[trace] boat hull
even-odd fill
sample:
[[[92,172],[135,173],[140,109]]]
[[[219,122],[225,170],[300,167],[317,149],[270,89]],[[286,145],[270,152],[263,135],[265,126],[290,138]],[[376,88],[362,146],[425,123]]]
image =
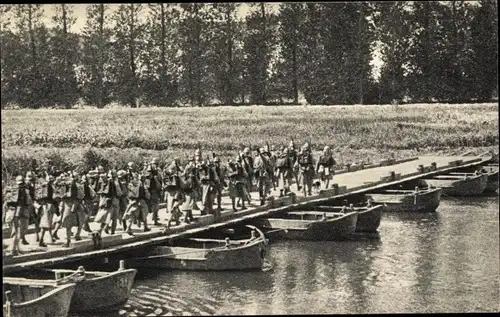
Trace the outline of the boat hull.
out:
[[[132,259],[128,261],[129,264],[139,267],[166,269],[186,270],[207,271],[249,270],[262,268],[264,264],[264,258],[266,250],[266,245],[264,241],[254,243],[250,243],[246,246],[233,249],[210,251],[210,249],[200,249],[172,247],[158,247],[153,254],[158,255],[161,253],[168,255],[179,254],[179,256],[152,257],[145,259]]]
[[[495,192],[498,190],[499,186],[499,171],[497,170],[498,171],[493,171],[488,173],[488,179],[486,188],[484,192],[491,193]]]
[[[56,287],[49,292],[42,295],[37,298],[28,301],[17,303],[15,302],[11,304],[9,309],[4,303],[3,311],[3,315],[9,317],[44,317],[48,316],[59,317],[66,317],[68,314],[71,300],[74,294],[75,288],[75,284],[68,284],[62,286]],[[30,288],[30,292],[38,292],[42,289],[38,287],[36,288]]]
[[[441,198],[442,190],[441,188],[435,188],[433,189],[405,194],[389,193],[378,193],[368,194],[373,200],[373,204],[382,205],[384,212],[420,212],[422,213],[435,212],[439,206]]]
[[[267,230],[266,235],[272,238],[277,238],[293,240],[308,240],[321,241],[342,240],[351,239],[356,230],[356,226],[358,217],[358,212],[352,212],[332,221],[314,221],[316,222],[285,219],[276,218],[260,219],[260,225]],[[285,230],[279,230],[277,229],[287,229]]]
[[[465,178],[457,177],[456,179],[440,178],[425,179],[421,180],[428,186],[438,188],[442,188],[444,195],[460,197],[473,196],[482,194],[486,190],[488,182],[488,174],[481,174],[471,177]]]
[[[367,232],[371,233],[376,232],[380,224],[382,216],[383,206],[379,205],[368,207],[355,207],[354,211],[357,211],[358,213],[355,232]],[[337,206],[315,206],[313,209],[322,212],[332,212],[339,213],[343,207]]]
[[[108,312],[114,312],[120,309],[127,301],[130,296],[137,270],[135,269],[120,270],[101,276],[83,280],[77,284],[71,303],[70,310],[70,314],[75,314],[80,313],[84,314]]]
[[[360,211],[358,214],[356,226],[356,232],[367,232],[371,233],[376,232],[380,225],[382,214],[383,206],[375,206],[364,211]]]

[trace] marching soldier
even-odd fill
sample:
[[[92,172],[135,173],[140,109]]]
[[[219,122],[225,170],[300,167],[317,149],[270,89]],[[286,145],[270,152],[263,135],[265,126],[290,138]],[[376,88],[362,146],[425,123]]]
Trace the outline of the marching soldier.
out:
[[[302,148],[302,151],[298,154],[298,158],[297,163],[299,166],[300,178],[303,189],[304,196],[312,196],[312,186],[314,174],[314,168],[312,155],[310,151],[309,144],[306,142]]]
[[[278,156],[278,154],[276,150],[274,145],[272,145],[270,151],[270,158],[272,165],[273,169],[271,174],[272,176],[272,180],[273,190],[276,190],[276,186],[277,188],[279,186],[278,181],[278,179],[276,171],[276,163]]]
[[[325,146],[323,152],[320,156],[316,165],[316,170],[323,185],[324,189],[328,189],[330,181],[334,172],[334,167],[336,163],[333,157],[329,146]]]
[[[280,197],[282,197],[290,192],[291,182],[292,184],[293,170],[293,159],[290,155],[288,147],[282,147],[281,151],[282,152],[278,154],[276,164],[276,173],[278,181],[278,185],[280,189]]]
[[[213,205],[214,198],[215,194],[215,185],[216,187],[215,181],[216,177],[212,167],[209,161],[207,159],[201,167],[200,176],[201,176],[202,194],[202,202],[203,208],[201,212],[202,215],[210,214],[214,214]],[[218,211],[216,215],[217,217]]]
[[[215,183],[215,194],[217,202],[217,211],[219,212],[223,210],[221,205],[222,199],[222,190],[228,186],[225,179],[225,173],[224,168],[220,165],[220,161],[218,157],[214,157],[213,162],[213,164],[214,174],[216,178]]]
[[[167,219],[167,228],[170,228],[170,224],[172,220],[176,220],[175,221],[178,226],[180,215],[179,204],[183,201],[182,194],[182,186],[181,179],[182,171],[180,167],[180,162],[178,158],[175,158],[165,171],[165,197],[164,199],[167,204],[167,211],[168,215]]]
[[[89,225],[90,218],[93,214],[96,196],[97,196],[95,190],[94,191],[95,186],[97,173],[95,171],[91,171],[85,175],[82,175],[81,183],[83,187],[84,195],[82,202],[82,207],[85,214],[85,217],[83,221],[83,230],[88,232],[92,232]],[[94,179],[90,179],[91,176]]]
[[[254,169],[255,177],[257,181],[257,185],[259,193],[260,203],[261,206],[265,204],[265,201],[269,192],[269,183],[270,177],[269,172],[270,166],[269,162],[267,158],[264,154],[264,148],[260,148],[257,156],[254,161]]]
[[[133,180],[134,178],[134,173],[136,172],[135,168],[135,164],[132,162],[128,162],[127,167],[127,182],[129,182]]]
[[[41,234],[39,244],[40,247],[47,247],[44,241],[44,236],[48,230],[52,243],[56,242],[52,235],[52,228],[53,224],[52,222],[54,214],[57,212],[57,202],[55,198],[56,190],[54,184],[55,179],[54,175],[47,175],[46,181],[38,187],[37,194],[37,201],[39,205],[38,210],[39,208],[40,222]]]
[[[60,227],[66,228],[66,241],[65,246],[69,248],[72,234],[71,231],[73,226],[78,227],[74,237],[75,241],[80,241],[81,237],[80,235],[85,217],[81,203],[84,197],[83,188],[78,182],[79,181],[77,172],[73,172],[71,175],[66,177],[62,185],[64,194],[62,198],[62,209],[60,212]],[[57,239],[56,233],[54,233],[55,237]]]
[[[182,183],[182,190],[184,194],[184,202],[180,208],[181,212],[183,212],[185,216],[184,217],[184,222],[189,223],[195,220],[194,219],[192,212],[194,205],[195,194],[195,190],[199,187],[197,183],[198,180],[195,174],[195,169],[194,162],[191,162],[185,167],[183,175],[184,179]]]
[[[148,190],[149,190],[151,197],[149,203],[150,213],[152,213],[152,218],[155,225],[160,225],[158,215],[158,205],[161,199],[162,181],[161,176],[159,172],[158,165],[158,158],[153,158],[150,165],[146,169],[150,171],[150,176],[147,177]]]
[[[274,188],[274,173],[275,159],[271,153],[270,150],[268,143],[263,148],[263,155],[266,159],[268,163],[267,174],[268,175],[267,182],[268,182],[267,187],[268,191],[266,194],[266,196],[270,194],[271,192],[271,188]]]
[[[197,148],[195,152],[193,159],[193,161],[195,168],[195,174],[197,178],[200,185],[196,190],[195,193],[194,209],[199,211],[199,208],[197,204],[198,201],[201,201],[202,193],[201,178],[200,171],[203,164],[202,154],[201,149]]]
[[[124,219],[125,212],[128,205],[128,189],[127,176],[127,172],[123,170],[119,170],[117,173],[118,182],[117,185],[119,187],[121,194],[118,198],[119,202],[118,208],[118,215],[117,219],[121,222],[123,229],[125,232],[127,228],[126,221],[122,219]]]
[[[240,200],[242,204],[241,210],[245,210],[246,189],[244,169],[238,162],[229,161],[228,165],[229,187],[229,195],[231,199],[233,212],[237,212],[236,203],[236,199]]]
[[[250,148],[246,147],[240,155],[241,164],[245,170],[246,178],[247,196],[246,198],[249,204],[251,204],[251,193],[253,189],[254,169],[254,159],[251,155],[251,153]]]
[[[29,225],[33,223],[35,225],[36,241],[39,242],[39,237],[40,229],[39,225],[40,219],[38,212],[38,208],[35,208],[34,203],[28,207],[29,219],[30,220],[26,223],[27,227],[23,230],[26,232]],[[25,185],[28,190],[32,202],[35,202],[35,195],[36,187],[35,183],[36,179],[31,171],[27,171],[25,179]],[[25,241],[24,235],[21,239]]]
[[[293,165],[293,176],[295,180],[297,186],[297,190],[299,191],[303,188],[300,184],[299,175],[299,166],[297,163],[298,157],[298,153],[296,149],[295,148],[295,144],[293,140],[291,140],[289,146],[288,151],[292,161]]]
[[[109,233],[109,230],[112,225],[114,218],[116,222],[116,215],[117,213],[116,208],[118,207],[117,198],[117,187],[111,171],[107,174],[109,175],[103,174],[100,175],[99,185],[99,189],[97,193],[99,196],[99,209],[95,218],[94,221],[100,224],[99,234],[102,235],[103,230],[107,233]]]
[[[147,188],[145,184],[145,176],[134,173],[133,178],[128,184],[128,196],[129,202],[125,213],[123,218],[128,224],[127,228],[127,232],[129,235],[133,235],[131,227],[135,219],[138,221],[138,226],[141,222],[144,222],[144,232],[148,232],[152,229],[148,228],[147,221],[148,210],[147,201],[150,195]]]
[[[29,217],[28,208],[32,203],[29,192],[25,185],[23,176],[20,175],[16,177],[16,186],[7,189],[5,198],[6,220],[7,223],[11,224],[13,232],[13,237],[11,249],[13,255],[20,253],[19,246],[20,241],[24,235],[24,230]],[[29,244],[25,240],[20,242],[24,244]]]

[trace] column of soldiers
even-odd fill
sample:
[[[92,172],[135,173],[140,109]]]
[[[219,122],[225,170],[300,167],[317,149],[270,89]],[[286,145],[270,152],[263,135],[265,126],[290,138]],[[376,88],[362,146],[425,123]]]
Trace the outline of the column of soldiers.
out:
[[[167,229],[173,221],[178,225],[181,220],[187,223],[194,221],[193,210],[200,210],[202,215],[211,214],[216,218],[221,215],[223,190],[227,188],[234,211],[247,209],[246,204],[252,204],[251,192],[257,191],[262,206],[272,191],[278,188],[280,197],[290,194],[293,182],[305,196],[312,195],[313,178],[318,175],[324,187],[328,188],[335,162],[328,146],[315,164],[308,142],[297,152],[293,140],[288,147],[281,147],[278,151],[266,145],[258,149],[256,155],[252,156],[250,148],[246,148],[234,158],[229,159],[227,166],[222,165],[218,157],[213,153],[211,158],[204,158],[199,148],[183,167],[178,157],[161,169],[157,158],[145,163],[142,169],[130,161],[124,170],[111,169],[107,171],[101,166],[80,175],[75,169],[64,172],[57,171],[49,160],[36,178],[31,171],[24,176],[17,176],[15,186],[9,187],[4,198],[4,223],[10,223],[13,241],[11,248],[14,254],[19,252],[19,243],[27,244],[25,233],[29,223],[34,223],[38,245],[46,248],[45,239],[48,231],[51,242],[59,241],[58,232],[63,227],[66,232],[65,246],[69,246],[72,238],[76,241],[81,240],[81,230],[91,232],[89,221],[94,215],[94,222],[100,224],[96,232],[101,235],[103,231],[108,234],[114,234],[118,226],[132,236],[132,226],[143,227],[144,232],[151,231],[146,217],[151,213],[153,225],[159,225],[158,210],[159,203],[163,200],[167,206]]]

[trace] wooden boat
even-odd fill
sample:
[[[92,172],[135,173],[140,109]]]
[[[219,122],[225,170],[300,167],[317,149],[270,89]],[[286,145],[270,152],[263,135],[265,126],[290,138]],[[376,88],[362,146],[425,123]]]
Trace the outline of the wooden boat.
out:
[[[25,273],[29,278],[23,279],[28,283],[47,285],[64,285],[68,283],[74,283],[76,285],[69,309],[69,314],[100,314],[108,312],[116,312],[128,301],[137,271],[137,269],[124,269],[124,262],[120,260],[120,268],[113,272],[91,271],[86,271],[82,266],[75,270],[58,269],[42,270],[33,270]]]
[[[33,283],[32,281],[20,278],[3,277],[3,287],[5,294],[3,301],[3,316],[10,317],[44,317],[48,316],[59,317],[67,317],[70,306],[70,303],[76,287],[76,285],[72,283],[64,285],[57,285],[45,283]]]
[[[316,211],[327,212],[344,213],[348,211],[354,211],[358,212],[355,232],[376,232],[380,224],[381,219],[382,215],[382,211],[384,207],[381,205],[375,205],[373,206],[356,207],[338,206],[315,206],[314,209]]]
[[[488,176],[486,189],[483,191],[486,193],[496,192],[499,187],[499,165],[495,165],[491,165],[481,166],[481,173],[487,174]],[[478,174],[476,174],[468,172],[453,172],[449,174],[455,176],[465,176],[472,177]]]
[[[257,219],[256,223],[267,231],[265,233],[275,237],[297,240],[340,240],[349,239],[356,229],[356,225],[358,216],[358,212],[337,213],[333,212],[313,211],[291,211],[278,218],[265,218]]]
[[[471,196],[480,194],[484,192],[487,186],[488,182],[488,174],[472,174],[470,175],[439,175],[429,179],[421,179],[420,182],[427,186],[437,188],[442,188],[444,194],[450,196]]]
[[[401,212],[405,211],[412,212],[433,212],[439,207],[442,191],[440,188],[419,189],[417,188],[414,190],[383,190],[367,194],[367,198],[375,205],[384,205],[383,211],[388,212]]]
[[[264,235],[259,229],[252,226],[246,226],[252,228],[252,236],[247,239],[238,240],[222,239],[210,239],[198,238],[180,239],[173,242],[176,246],[157,246],[147,250],[148,256],[132,258],[127,262],[140,267],[168,269],[193,270],[212,271],[262,269],[265,262],[265,255],[268,241]]]

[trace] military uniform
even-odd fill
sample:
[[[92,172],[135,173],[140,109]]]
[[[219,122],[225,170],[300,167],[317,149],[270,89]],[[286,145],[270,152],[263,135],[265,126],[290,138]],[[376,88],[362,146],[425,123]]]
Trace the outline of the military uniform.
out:
[[[324,189],[328,189],[329,183],[334,173],[334,167],[336,163],[333,157],[330,152],[329,147],[325,147],[323,154],[319,158],[315,169],[320,179],[323,184]]]
[[[295,144],[291,141],[288,149],[289,153],[293,166],[292,170],[293,174],[293,179],[294,177],[297,186],[297,190],[299,191],[303,188],[300,184],[299,175],[300,174],[299,170],[299,166],[297,162],[298,158],[298,153],[296,149],[295,148]]]
[[[213,203],[216,192],[215,186],[216,186],[215,179],[216,181],[216,176],[212,168],[208,164],[204,164],[201,168],[200,173],[202,189],[202,202],[203,208],[201,213],[202,215],[209,214],[214,214]]]
[[[117,219],[118,210],[117,212],[119,203],[117,197],[117,185],[115,181],[112,177],[102,177],[99,181],[99,188],[97,193],[99,196],[99,209],[95,217],[94,221],[101,224],[100,232],[101,234],[103,229],[107,233],[111,224],[112,226],[113,219]]]
[[[298,156],[297,164],[299,165],[299,169],[301,185],[303,186],[304,196],[312,195],[312,187],[314,175],[314,165],[312,155],[309,150],[308,146],[305,146]]]
[[[54,177],[50,175],[46,181],[37,186],[37,191],[36,193],[37,201],[40,205],[39,209],[41,234],[39,246],[46,247],[44,240],[45,233],[48,231],[50,235],[52,242],[56,240],[52,237],[53,217],[57,210],[56,190],[54,184]]]
[[[280,197],[288,193],[290,189],[292,183],[293,173],[293,159],[287,149],[283,148],[281,153],[278,154],[276,162],[276,176],[278,180],[278,184],[280,191]]]
[[[126,227],[126,222],[127,221],[123,220],[127,206],[128,206],[128,186],[126,178],[127,174],[125,171],[121,170],[117,173],[118,179],[117,186],[119,187],[121,195],[118,198],[119,202],[118,211],[118,215],[117,220],[121,222],[122,222],[123,229],[125,232],[127,225]]]
[[[152,213],[152,218],[155,225],[159,225],[158,220],[159,220],[158,215],[158,206],[161,200],[162,184],[162,176],[159,171],[157,167],[158,161],[157,159],[153,159],[147,169],[150,171],[146,181],[151,197],[148,203],[150,213]]]
[[[168,214],[167,221],[167,228],[169,228],[172,220],[179,224],[180,213],[179,206],[184,200],[182,189],[181,171],[178,164],[178,160],[176,158],[170,165],[165,172],[165,182],[164,186],[165,190],[165,200],[167,204],[167,210]]]
[[[246,209],[245,205],[246,193],[245,175],[243,167],[239,163],[235,162],[231,162],[228,164],[229,188],[229,195],[231,199],[232,203],[232,208],[235,213],[237,211],[236,204],[236,199],[240,199],[242,203],[242,210]]]
[[[184,179],[183,183],[182,190],[184,194],[184,201],[180,208],[181,212],[183,212],[185,216],[184,221],[188,223],[194,220],[192,213],[194,207],[195,193],[196,188],[199,188],[198,180],[195,174],[195,168],[193,164],[189,164],[184,171]]]
[[[217,208],[218,212],[223,210],[221,206],[222,198],[222,192],[224,188],[228,186],[225,179],[225,175],[224,166],[223,168],[220,164],[218,157],[214,158],[213,172],[216,178],[215,181],[215,196],[217,203]]]
[[[144,222],[144,232],[150,231],[147,225],[147,218],[148,210],[147,201],[151,197],[147,188],[144,183],[144,176],[140,180],[138,175],[134,175],[134,177],[128,184],[128,198],[129,202],[125,213],[123,219],[128,221],[127,233],[132,235],[131,226],[135,219],[136,220]]]
[[[32,203],[29,191],[25,186],[22,175],[16,178],[16,186],[8,187],[4,199],[6,212],[5,219],[8,224],[10,224],[13,229],[13,242],[11,249],[13,254],[19,253],[19,243],[22,236],[24,236],[24,229],[29,216],[28,208]]]
[[[254,161],[254,167],[255,177],[257,181],[257,185],[259,193],[259,197],[262,205],[264,205],[266,198],[270,192],[270,177],[269,172],[270,168],[270,164],[267,158],[263,153],[263,149],[261,149],[261,154],[260,152]]]

